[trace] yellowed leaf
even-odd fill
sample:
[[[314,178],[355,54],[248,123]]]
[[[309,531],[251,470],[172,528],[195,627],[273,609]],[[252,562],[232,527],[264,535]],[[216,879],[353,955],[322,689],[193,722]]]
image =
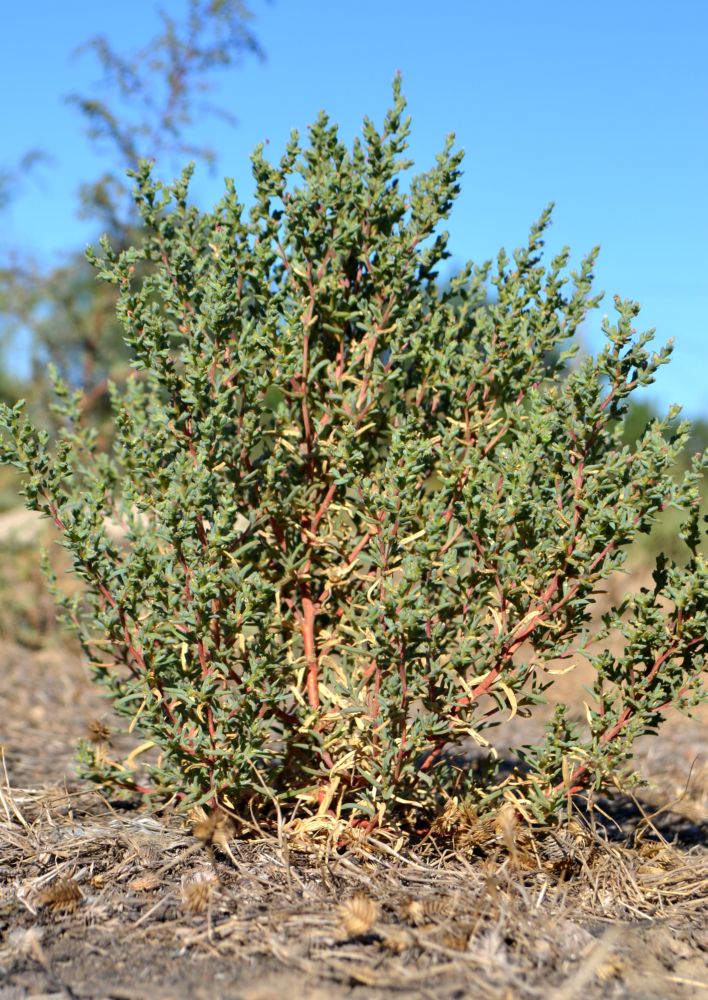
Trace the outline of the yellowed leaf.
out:
[[[508,721],[511,721],[516,716],[518,709],[518,703],[515,694],[510,686],[503,681],[499,680],[498,683],[499,687],[504,691],[508,699],[511,711]]]
[[[125,765],[130,769],[134,768],[137,757],[151,748],[156,744],[151,740],[147,740],[134,749],[128,756],[125,761]]]

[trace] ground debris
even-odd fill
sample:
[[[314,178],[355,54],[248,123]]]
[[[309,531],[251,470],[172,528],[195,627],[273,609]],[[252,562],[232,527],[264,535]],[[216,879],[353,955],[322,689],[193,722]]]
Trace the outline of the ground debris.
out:
[[[444,1000],[472,992],[493,997],[550,998],[619,996],[671,1000],[696,996],[696,984],[706,983],[704,932],[708,883],[708,851],[696,846],[682,847],[645,831],[639,840],[612,840],[581,811],[567,824],[551,831],[531,831],[510,814],[495,823],[466,821],[412,847],[382,833],[342,839],[332,826],[327,838],[293,825],[246,839],[222,815],[187,818],[113,807],[97,793],[77,788],[3,789],[0,816],[0,964],[8,985],[36,993],[72,990],[78,995],[99,995],[108,976],[117,983],[115,996],[143,996],[148,984],[161,984],[154,997],[237,996],[252,1000],[279,995],[285,989],[297,996],[435,997]]]

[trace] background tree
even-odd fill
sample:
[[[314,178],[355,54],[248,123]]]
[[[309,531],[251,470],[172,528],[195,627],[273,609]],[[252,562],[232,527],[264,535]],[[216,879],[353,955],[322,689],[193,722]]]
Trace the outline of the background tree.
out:
[[[250,26],[251,12],[241,0],[188,0],[181,15],[159,9],[160,30],[135,51],[123,55],[102,34],[87,41],[78,50],[96,58],[101,76],[91,97],[76,92],[67,99],[77,107],[89,139],[106,160],[106,168],[98,177],[83,183],[79,191],[79,211],[96,222],[96,235],[107,234],[113,245],[122,249],[140,240],[135,209],[126,172],[146,157],[176,168],[188,158],[211,166],[217,155],[211,146],[194,142],[190,134],[196,119],[211,115],[232,125],[235,120],[231,113],[208,100],[215,76],[249,56],[264,57]],[[127,353],[115,316],[116,292],[97,283],[81,249],[67,249],[62,263],[45,268],[20,249],[0,269],[0,307],[5,340],[22,331],[29,333],[33,378],[30,394],[36,410],[44,411],[47,363],[52,362],[69,384],[86,391],[86,405],[99,415],[105,407],[107,376],[120,380],[126,374]],[[0,207],[39,155],[32,151],[19,166],[0,175]],[[4,374],[0,389],[7,400],[18,393],[17,380]]]

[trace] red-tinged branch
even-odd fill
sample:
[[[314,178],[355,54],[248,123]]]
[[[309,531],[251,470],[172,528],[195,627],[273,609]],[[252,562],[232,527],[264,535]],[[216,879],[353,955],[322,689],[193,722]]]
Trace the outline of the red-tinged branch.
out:
[[[66,530],[65,526],[58,513],[58,509],[56,503],[44,493],[44,496],[47,502],[49,512],[56,527],[63,532]]]
[[[485,457],[492,451],[498,442],[502,439],[509,429],[509,425],[507,424],[502,426],[498,433],[489,441],[482,451],[482,456]]]
[[[506,665],[510,663],[514,654],[544,620],[548,616],[554,616],[571,601],[581,587],[582,580],[576,581],[559,600],[551,604],[553,597],[557,594],[563,578],[562,574],[556,574],[540,597],[533,612],[527,613],[525,624],[521,628],[517,625],[501,649],[495,665],[486,676],[473,690],[471,696],[463,696],[458,699],[453,710],[455,712],[471,704],[487,693],[502,674]],[[617,541],[611,539],[590,563],[590,572],[594,571],[617,546]],[[669,649],[654,665],[647,680],[651,680],[662,664],[673,653]],[[479,541],[475,539],[479,548],[482,549]],[[640,518],[637,514],[635,522]]]
[[[464,531],[464,525],[460,524],[449,538],[440,549],[440,556],[444,555],[453,544],[457,541]],[[450,510],[450,520],[452,515]]]
[[[337,487],[335,483],[331,483],[323,500],[311,521],[310,526],[310,530],[314,535],[320,522],[326,513],[335,496]]]
[[[399,736],[400,745],[396,757],[393,774],[393,780],[395,784],[399,781],[402,767],[407,754],[405,743],[407,734],[407,716],[409,699],[408,694],[408,687],[406,669],[406,643],[404,638],[401,642],[399,650],[399,677],[401,685],[401,709],[402,721],[401,730]]]
[[[301,584],[302,608],[301,627],[307,674],[306,687],[309,706],[314,710],[319,709],[320,705],[318,685],[318,679],[319,666],[315,640],[315,606],[311,595],[309,581],[305,580]]]
[[[423,771],[427,771],[443,753],[446,740],[442,740],[439,744],[429,751],[422,764],[420,769]]]
[[[551,794],[565,789],[568,795],[576,794],[584,789],[590,776],[590,769],[588,765],[580,764],[572,773],[567,783],[560,783],[553,788]],[[627,705],[620,714],[616,722],[600,736],[599,742],[604,746],[616,738],[636,714],[636,708]],[[651,668],[644,679],[644,684],[648,686],[655,677],[662,665],[677,652],[678,640],[675,639],[661,655],[657,656]],[[686,649],[705,641],[704,637],[700,636],[686,644]],[[655,710],[659,713],[671,705],[671,701],[667,701]]]
[[[347,565],[351,565],[356,559],[368,542],[374,535],[369,531],[367,531],[354,548],[347,559]]]

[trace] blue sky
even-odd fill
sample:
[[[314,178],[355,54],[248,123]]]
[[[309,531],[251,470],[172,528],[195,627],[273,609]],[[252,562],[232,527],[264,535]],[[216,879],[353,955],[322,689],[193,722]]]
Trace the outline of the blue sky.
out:
[[[380,122],[388,105],[392,76],[400,69],[413,120],[412,153],[420,170],[430,165],[450,130],[466,153],[462,191],[448,224],[454,261],[489,259],[502,245],[512,249],[524,242],[530,224],[550,200],[557,202],[548,252],[569,243],[576,261],[597,242],[603,248],[596,274],[607,298],[584,332],[590,349],[601,346],[600,321],[616,292],[642,303],[641,327],[657,327],[657,341],[676,340],[674,357],[649,395],[662,406],[680,401],[687,416],[708,416],[708,100],[708,4],[702,0],[621,0],[581,3],[576,0],[454,0],[437,4],[413,0],[360,0],[355,4],[331,0],[252,0],[253,28],[267,56],[263,63],[252,59],[223,75],[214,96],[239,117],[235,129],[212,119],[196,131],[220,152],[215,174],[201,169],[194,184],[195,199],[208,206],[220,195],[223,175],[233,176],[243,197],[251,190],[248,155],[256,143],[268,139],[271,156],[277,159],[292,127],[304,128],[324,106],[349,140],[359,129],[363,113]],[[85,141],[77,113],[63,99],[69,91],[90,92],[99,73],[91,57],[72,58],[74,48],[93,34],[106,33],[118,49],[129,50],[148,40],[156,25],[152,1],[39,0],[27,5],[5,0],[0,37],[0,111],[3,139],[0,167],[11,165],[29,148],[41,147],[54,158],[25,183],[2,218],[0,249],[21,245],[47,261],[67,247],[80,247],[96,238],[94,227],[77,217],[76,188],[106,166]],[[164,164],[162,172],[170,177],[177,164]]]

